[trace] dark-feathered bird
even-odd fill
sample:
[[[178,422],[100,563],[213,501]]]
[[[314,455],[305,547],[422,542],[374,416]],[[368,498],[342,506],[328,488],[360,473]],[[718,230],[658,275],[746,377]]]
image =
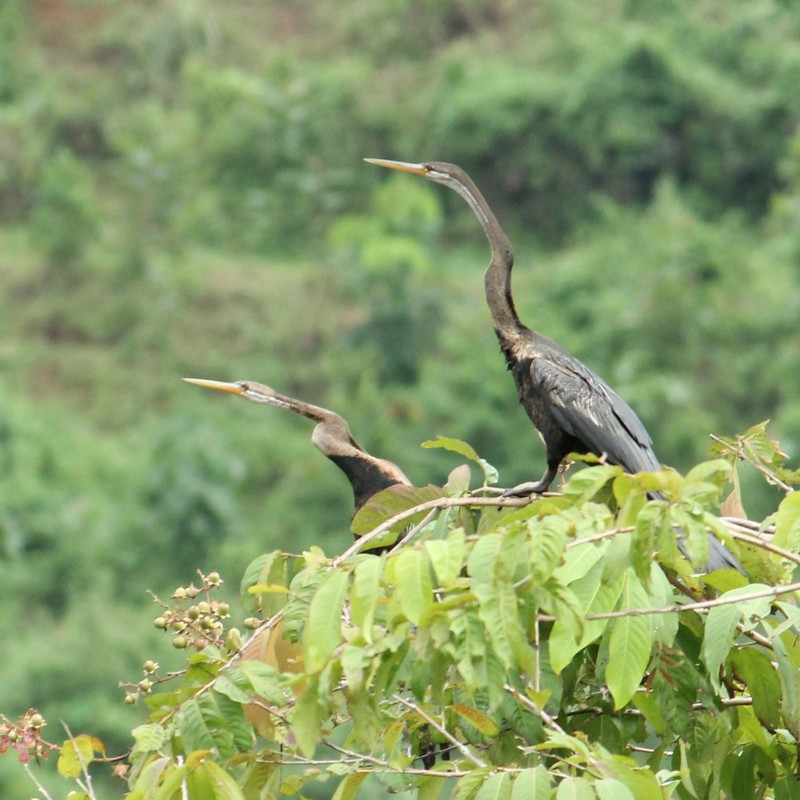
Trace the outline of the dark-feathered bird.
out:
[[[185,378],[185,381],[205,387],[231,393],[250,401],[286,409],[316,422],[311,439],[316,448],[334,463],[345,473],[353,489],[355,513],[377,492],[395,485],[411,486],[411,483],[399,467],[389,461],[375,457],[366,451],[354,440],[347,421],[334,412],[279,393],[265,385],[253,381],[225,382],[202,379]]]
[[[543,476],[538,482],[520,485],[512,493],[519,494],[545,491],[553,480],[563,459],[570,453],[595,454],[631,473],[661,470],[647,430],[630,406],[603,381],[577,359],[548,338],[524,325],[516,312],[511,291],[512,247],[498,220],[470,177],[457,165],[442,162],[412,163],[366,158],[369,163],[422,176],[451,188],[465,199],[477,217],[491,246],[491,260],[485,275],[485,294],[501,349],[515,381],[520,401],[545,444],[547,465]],[[732,567],[743,571],[738,561],[717,539],[709,535],[708,569]]]

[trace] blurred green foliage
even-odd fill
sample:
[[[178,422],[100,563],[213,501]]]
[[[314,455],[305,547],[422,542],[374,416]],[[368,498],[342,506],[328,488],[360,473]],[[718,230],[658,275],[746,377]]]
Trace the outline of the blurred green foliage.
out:
[[[350,495],[345,479],[310,445],[308,421],[186,387],[181,376],[257,380],[342,413],[365,448],[399,463],[416,484],[442,483],[454,460],[418,446],[438,433],[470,440],[512,484],[540,474],[543,451],[516,398],[490,328],[480,283],[488,249],[464,203],[413,178],[392,178],[360,161],[363,156],[456,161],[469,171],[504,221],[517,251],[514,289],[522,319],[568,347],[623,394],[646,421],[663,461],[685,469],[706,454],[709,432],[732,435],[767,417],[791,459],[800,454],[800,137],[798,20],[793,5],[772,0],[736,5],[718,0],[587,4],[578,0],[451,0],[438,4],[361,0],[349,4],[156,0],[134,5],[97,0],[7,1],[0,6],[0,613],[8,634],[0,709],[13,714],[34,701],[69,718],[78,704],[108,724],[107,741],[123,741],[134,718],[118,710],[116,682],[146,649],[146,587],[166,592],[201,568],[235,573],[265,549],[342,548],[349,540]],[[759,518],[778,502],[766,489],[750,490],[744,474],[746,509]],[[0,762],[0,794],[21,791]],[[78,655],[90,642],[100,654],[89,672]]]

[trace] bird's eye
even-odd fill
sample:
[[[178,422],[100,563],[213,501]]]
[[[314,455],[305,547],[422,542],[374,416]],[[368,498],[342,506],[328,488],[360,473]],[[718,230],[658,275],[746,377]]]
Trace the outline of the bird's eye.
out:
[[[245,382],[241,382],[240,385],[241,389],[246,392],[250,390],[250,388],[249,384]]]

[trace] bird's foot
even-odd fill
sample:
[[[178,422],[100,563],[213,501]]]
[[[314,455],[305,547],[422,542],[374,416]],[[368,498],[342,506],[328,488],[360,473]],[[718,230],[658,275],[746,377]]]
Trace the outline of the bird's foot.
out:
[[[542,494],[549,488],[549,484],[545,484],[542,480],[538,482],[528,482],[520,484],[507,490],[502,493],[501,497],[526,497],[532,494]]]

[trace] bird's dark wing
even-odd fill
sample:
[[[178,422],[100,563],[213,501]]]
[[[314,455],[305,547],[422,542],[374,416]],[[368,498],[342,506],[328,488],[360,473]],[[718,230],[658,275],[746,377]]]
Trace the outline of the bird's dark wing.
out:
[[[542,355],[531,360],[531,379],[549,406],[554,419],[565,431],[583,443],[589,451],[599,455],[604,454],[610,462],[618,464],[628,472],[659,470],[660,465],[652,449],[652,441],[644,425],[626,402],[577,359],[559,353],[558,360]]]

